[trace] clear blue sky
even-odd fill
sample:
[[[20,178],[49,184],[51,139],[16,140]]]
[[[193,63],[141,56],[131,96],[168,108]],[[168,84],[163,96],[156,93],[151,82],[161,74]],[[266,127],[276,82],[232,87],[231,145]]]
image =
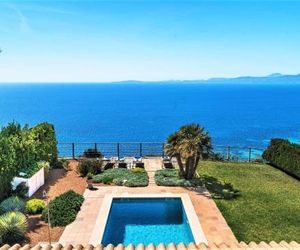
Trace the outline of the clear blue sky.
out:
[[[133,79],[138,80],[199,79],[213,77],[229,77],[243,75],[264,75],[276,72],[291,74],[300,73],[300,1],[226,1],[222,0],[174,1],[143,0],[129,1],[103,1],[99,0],[55,1],[40,0],[30,1],[0,1],[0,47],[3,51],[0,55],[0,82],[11,82],[92,81],[101,82]]]

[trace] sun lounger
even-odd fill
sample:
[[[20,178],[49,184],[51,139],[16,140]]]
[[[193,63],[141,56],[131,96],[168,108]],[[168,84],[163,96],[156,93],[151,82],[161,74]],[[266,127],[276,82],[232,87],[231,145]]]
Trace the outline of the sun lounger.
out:
[[[113,169],[112,168],[114,167],[115,163],[111,162],[107,162],[104,166],[103,170]]]
[[[135,165],[136,168],[144,168],[144,163],[142,162],[136,162]]]
[[[126,168],[127,170],[127,163],[123,162],[119,162],[118,164],[118,168]]]
[[[170,162],[164,162],[163,165],[164,163],[164,168],[167,169],[173,169],[174,167],[172,163]]]

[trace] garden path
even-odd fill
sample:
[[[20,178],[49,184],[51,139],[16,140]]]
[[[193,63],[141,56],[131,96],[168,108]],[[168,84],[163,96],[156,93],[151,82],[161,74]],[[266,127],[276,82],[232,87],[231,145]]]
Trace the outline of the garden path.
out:
[[[155,179],[154,180],[155,171],[162,169],[162,159],[159,157],[146,157],[142,159],[145,165],[145,170],[147,171],[149,179],[149,186],[156,186]]]

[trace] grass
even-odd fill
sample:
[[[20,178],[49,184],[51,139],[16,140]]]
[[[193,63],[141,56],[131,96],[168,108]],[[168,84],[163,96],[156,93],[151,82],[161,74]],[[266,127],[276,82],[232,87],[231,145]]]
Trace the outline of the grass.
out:
[[[131,170],[119,168],[115,168],[113,169],[105,170],[103,173],[93,176],[92,181],[96,183],[101,183],[108,184],[112,183],[116,185],[122,186],[135,187],[140,187],[147,186],[148,184],[148,177],[147,172],[143,169],[136,168],[136,169]]]
[[[238,240],[248,242],[253,241],[257,242],[262,241],[279,241],[283,240],[290,241],[300,239],[300,182],[279,170],[264,164],[230,163],[201,161],[197,172],[202,176],[211,177],[219,181],[231,184],[233,188],[239,190],[239,198],[228,200],[213,198]]]

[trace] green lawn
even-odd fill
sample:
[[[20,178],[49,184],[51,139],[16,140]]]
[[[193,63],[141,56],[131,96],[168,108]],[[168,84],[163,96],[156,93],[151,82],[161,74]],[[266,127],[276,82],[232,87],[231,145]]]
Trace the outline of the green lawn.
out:
[[[220,210],[239,241],[253,241],[257,242],[262,241],[279,241],[284,240],[288,241],[300,239],[300,181],[299,181],[268,165],[260,164],[236,163],[229,163],[202,161],[198,170],[199,175],[206,175],[214,177],[222,182],[231,183],[235,189],[240,190],[240,197],[230,200],[214,199]]]

